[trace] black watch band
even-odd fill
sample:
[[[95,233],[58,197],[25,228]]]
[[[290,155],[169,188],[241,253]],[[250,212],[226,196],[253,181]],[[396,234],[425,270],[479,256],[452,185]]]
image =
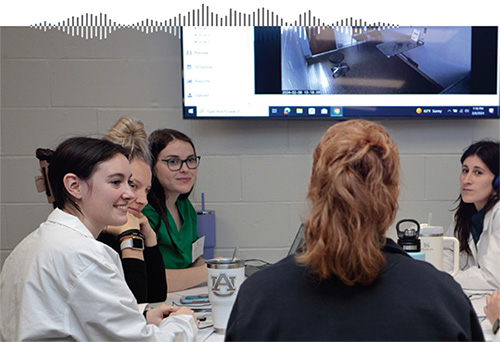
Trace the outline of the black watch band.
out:
[[[500,320],[499,318],[497,318],[494,323],[492,327],[492,330],[494,334],[497,334],[499,330]]]
[[[130,236],[134,236],[142,238],[144,241],[145,237],[142,233],[141,233],[139,229],[131,229],[124,231],[118,235],[117,240],[120,241],[124,238]]]

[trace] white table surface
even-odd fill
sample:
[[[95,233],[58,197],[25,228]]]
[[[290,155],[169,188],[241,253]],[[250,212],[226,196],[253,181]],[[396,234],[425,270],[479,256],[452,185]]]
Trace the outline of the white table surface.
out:
[[[494,335],[492,331],[492,325],[490,321],[486,317],[484,312],[484,308],[486,304],[486,297],[492,293],[490,292],[475,292],[465,291],[469,297],[479,319],[483,332],[486,341],[493,341]]]
[[[199,325],[199,330],[196,341],[201,342],[207,341],[208,342],[219,342],[224,341],[224,334],[219,334],[215,332],[212,325],[210,325],[212,319],[211,312],[194,312],[199,317],[206,317],[206,321],[201,321]],[[189,305],[185,305],[180,303],[180,301],[183,296],[203,294],[208,294],[208,290],[207,286],[201,286],[185,290],[171,293],[168,293],[166,303],[168,305],[174,304],[180,306],[186,306],[190,307]]]

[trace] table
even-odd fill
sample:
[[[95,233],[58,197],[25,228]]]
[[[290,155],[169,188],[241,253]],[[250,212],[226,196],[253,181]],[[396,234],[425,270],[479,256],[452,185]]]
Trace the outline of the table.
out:
[[[381,43],[375,46],[388,58],[405,52],[423,45],[423,42],[415,42],[411,40],[403,40],[399,41],[392,41]]]
[[[199,329],[196,341],[199,342],[220,342],[224,341],[224,335],[222,334],[215,333],[212,325],[211,324],[212,319],[211,312],[202,311],[194,313],[199,317],[204,317],[206,321],[201,321],[199,325]],[[208,294],[208,289],[206,285],[197,287],[181,291],[170,293],[168,293],[167,298],[168,299],[164,302],[168,305],[187,306],[180,303],[180,301],[183,296],[203,294]]]
[[[464,291],[470,299],[473,306],[480,321],[484,336],[486,341],[492,341],[494,337],[492,330],[492,325],[490,321],[486,317],[484,311],[484,307],[486,304],[486,297],[492,293],[490,292],[478,292]]]

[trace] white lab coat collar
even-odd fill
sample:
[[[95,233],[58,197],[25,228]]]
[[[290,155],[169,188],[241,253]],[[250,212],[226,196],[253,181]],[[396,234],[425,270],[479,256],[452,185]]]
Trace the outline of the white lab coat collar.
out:
[[[60,209],[56,208],[51,213],[48,217],[46,221],[61,225],[78,232],[85,236],[90,238],[95,239],[95,238],[91,232],[82,222],[79,218]]]

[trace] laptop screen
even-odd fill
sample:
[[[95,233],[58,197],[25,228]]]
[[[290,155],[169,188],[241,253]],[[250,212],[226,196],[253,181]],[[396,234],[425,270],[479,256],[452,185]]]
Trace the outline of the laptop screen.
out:
[[[288,255],[294,254],[295,252],[300,251],[305,243],[304,226],[305,225],[301,224],[293,242],[288,253]]]
[[[304,225],[301,224],[293,242],[289,250],[288,255],[291,255],[302,250],[303,245],[305,244]],[[257,271],[262,269],[270,265],[270,263],[265,262],[261,260],[252,259],[248,260],[245,260],[245,275],[248,277]],[[255,265],[247,263],[252,261],[258,261],[263,262],[259,265]]]

